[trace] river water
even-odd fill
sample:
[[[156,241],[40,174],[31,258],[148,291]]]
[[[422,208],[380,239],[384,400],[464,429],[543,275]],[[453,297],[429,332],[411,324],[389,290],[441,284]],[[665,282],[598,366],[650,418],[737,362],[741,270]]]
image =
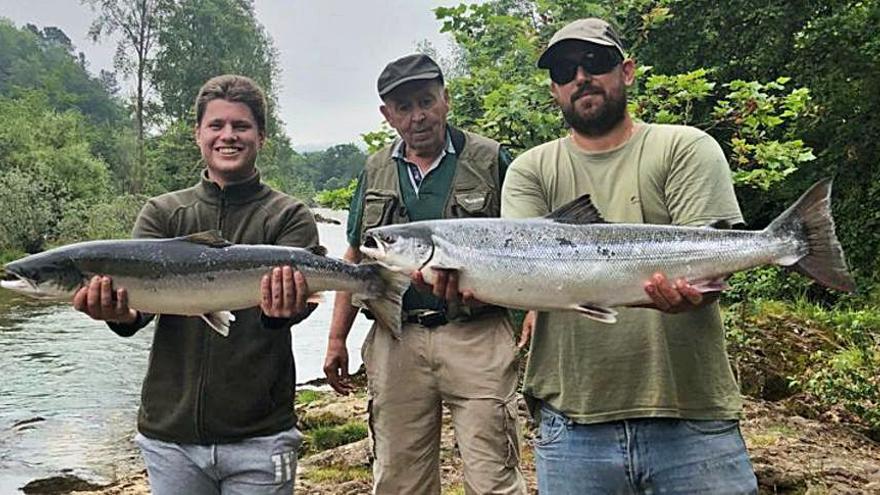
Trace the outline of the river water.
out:
[[[18,488],[35,479],[51,476],[70,474],[99,483],[111,482],[124,475],[144,468],[133,442],[141,382],[145,373],[152,336],[152,324],[129,338],[117,337],[102,323],[93,321],[64,304],[45,304],[0,290],[0,495],[19,493]],[[332,309],[333,293],[324,294],[324,301],[308,319],[293,329],[293,347],[297,368],[297,381],[302,382],[323,376],[322,367]],[[316,209],[321,215],[341,220],[343,225],[319,224],[321,243],[327,247],[331,256],[340,257],[345,249],[344,212]],[[354,371],[360,364],[360,345],[369,328],[369,322],[359,314],[349,338],[350,365]]]

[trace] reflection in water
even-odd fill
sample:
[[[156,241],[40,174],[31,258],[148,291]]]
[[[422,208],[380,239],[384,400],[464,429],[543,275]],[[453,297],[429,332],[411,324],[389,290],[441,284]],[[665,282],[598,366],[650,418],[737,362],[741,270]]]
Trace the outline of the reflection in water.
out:
[[[11,493],[32,479],[61,474],[72,474],[98,482],[108,482],[142,467],[138,452],[131,440],[134,434],[141,382],[145,373],[152,335],[151,325],[129,338],[119,338],[103,324],[78,313],[69,304],[48,304],[16,296],[8,291],[0,291],[0,494]],[[303,323],[294,327],[294,348],[299,382],[323,376],[322,366],[332,308],[333,293],[325,295],[323,304]],[[344,226],[319,224],[321,240],[332,256],[341,257],[346,245]],[[353,369],[360,365],[359,349],[370,323],[359,315],[349,339],[350,359]],[[339,213],[321,210],[322,215],[341,218]]]

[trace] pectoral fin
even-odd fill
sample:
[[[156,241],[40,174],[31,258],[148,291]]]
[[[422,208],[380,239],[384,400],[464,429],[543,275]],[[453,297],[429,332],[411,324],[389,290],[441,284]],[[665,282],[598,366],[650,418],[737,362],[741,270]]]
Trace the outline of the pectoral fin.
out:
[[[218,311],[220,312],[209,313],[201,315],[201,317],[207,324],[211,328],[224,337],[228,337],[230,325],[232,321],[235,321],[235,317],[230,311]]]
[[[616,316],[619,313],[613,309],[606,307],[590,304],[582,304],[575,307],[575,310],[587,317],[600,322],[609,324],[618,322]]]

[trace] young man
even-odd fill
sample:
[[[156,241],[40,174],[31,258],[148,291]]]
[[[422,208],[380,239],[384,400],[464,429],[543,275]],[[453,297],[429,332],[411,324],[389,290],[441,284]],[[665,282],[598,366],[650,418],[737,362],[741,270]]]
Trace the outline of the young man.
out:
[[[153,494],[292,494],[300,434],[296,429],[293,410],[295,374],[289,327],[305,318],[315,306],[306,302],[308,290],[302,274],[280,266],[264,277],[262,306],[236,312],[228,337],[219,336],[199,318],[168,315],[158,315],[147,376],[144,380],[136,441],[142,450]],[[266,101],[263,92],[250,78],[226,74],[207,81],[197,96],[195,137],[206,166],[198,185],[150,199],[139,213],[132,235],[139,238],[169,238],[215,229],[233,243],[309,247],[318,245],[318,233],[312,214],[304,204],[263,184],[254,163],[266,137]],[[96,277],[74,296],[74,307],[95,319],[107,321],[112,331],[129,337],[154,318],[128,308],[125,287],[113,288],[109,277]]]
[[[715,297],[702,295],[684,280],[669,281],[659,272],[644,287],[655,308],[622,308],[614,328],[570,312],[529,314],[524,331],[534,327],[523,392],[540,419],[540,435],[535,444],[540,493],[548,495],[591,493],[697,493],[730,494],[757,493],[756,480],[737,424],[742,402],[725,351],[724,334]],[[571,129],[569,136],[530,149],[512,163],[502,194],[502,216],[510,218],[539,217],[587,192],[609,222],[703,225],[722,219],[733,224],[742,222],[725,158],[719,145],[704,132],[687,126],[657,125],[635,122],[627,112],[626,89],[635,78],[635,63],[626,57],[619,37],[607,22],[594,18],[575,21],[555,33],[537,65],[550,71],[551,92]]]
[[[450,409],[457,442],[463,459],[465,492],[469,494],[525,494],[525,486],[518,464],[519,446],[516,414],[517,354],[512,326],[504,309],[487,306],[472,308],[446,302],[445,295],[409,290],[403,298],[404,326],[399,341],[388,330],[374,325],[361,350],[367,371],[370,399],[370,424],[374,448],[374,494],[440,494],[439,453],[442,402]],[[383,103],[379,110],[401,137],[367,159],[349,212],[347,261],[358,262],[362,257],[358,249],[363,232],[370,227],[428,219],[499,215],[500,187],[509,160],[496,141],[446,125],[449,99],[439,67],[427,55],[409,55],[388,64],[378,79],[378,91]],[[346,339],[356,313],[349,294],[339,293],[336,300],[324,370],[332,387],[341,393],[349,393]]]

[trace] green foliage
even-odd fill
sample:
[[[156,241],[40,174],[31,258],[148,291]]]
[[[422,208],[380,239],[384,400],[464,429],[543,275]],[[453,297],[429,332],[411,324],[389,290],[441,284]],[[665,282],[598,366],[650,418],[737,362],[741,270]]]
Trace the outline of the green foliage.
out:
[[[308,452],[317,452],[333,448],[360,440],[366,438],[368,434],[368,429],[366,423],[362,421],[350,421],[341,425],[331,426],[320,426],[305,432],[305,450]]]
[[[3,207],[3,215],[0,215],[0,249],[16,253],[23,252],[33,253],[41,250],[46,240],[47,233],[51,232],[57,216],[57,212],[49,197],[44,184],[31,174],[18,170],[10,170],[0,174],[0,203]]]
[[[379,129],[372,132],[367,132],[361,135],[362,138],[367,147],[367,154],[373,154],[392,142],[397,136],[395,131],[384,121],[383,121]]]
[[[366,466],[331,465],[310,469],[302,473],[302,478],[318,484],[341,483],[358,480],[365,481],[370,481],[372,478],[372,471],[370,467]]]
[[[318,205],[328,208],[340,210],[344,210],[348,209],[352,198],[356,190],[358,181],[357,179],[352,179],[347,186],[339,189],[322,191],[315,196],[315,200]]]
[[[0,96],[14,97],[25,96],[28,92],[37,90],[44,96],[48,106],[57,111],[76,110],[86,116],[90,123],[113,123],[118,125],[122,119],[122,108],[105,89],[99,80],[92,78],[85,69],[82,54],[76,54],[69,38],[57,27],[38,28],[32,25],[19,29],[6,19],[0,18],[0,90]]]
[[[0,130],[0,154],[5,157],[0,166],[0,177],[6,186],[2,188],[4,212],[2,222],[0,246],[34,252],[42,249],[48,240],[59,235],[58,229],[64,216],[73,213],[69,208],[75,204],[90,204],[108,197],[110,180],[106,164],[90,153],[88,144],[81,137],[89,134],[91,128],[83,115],[73,110],[60,113],[52,109],[44,94],[28,92],[14,99],[0,98],[0,118],[6,123]]]
[[[140,195],[119,195],[99,204],[91,204],[87,202],[78,202],[70,204],[66,209],[64,216],[59,224],[59,235],[53,244],[64,244],[93,239],[122,239],[129,238],[137,216],[148,197]]]
[[[306,389],[301,389],[296,391],[295,402],[297,406],[305,405],[313,403],[328,397],[327,393],[316,391],[318,390]]]
[[[840,306],[831,310],[801,298],[792,303],[764,299],[740,302],[726,307],[724,313],[729,352],[744,393],[773,400],[789,397],[796,393],[806,394],[807,401],[816,407],[815,415],[834,409],[846,411],[852,420],[861,424],[876,435],[880,435],[880,417],[877,412],[880,404],[880,376],[876,371],[880,362],[880,314],[876,307],[856,309]]]
[[[275,81],[279,72],[276,51],[267,32],[257,21],[252,0],[178,0],[163,22],[158,38],[159,48],[152,71],[153,79],[166,115],[175,120],[191,119],[191,113],[198,90],[205,81],[214,76],[229,73],[242,74],[252,78],[264,89],[271,104],[275,102]],[[270,136],[278,121],[270,108]]]
[[[194,140],[193,128],[184,121],[177,121],[164,129],[161,134],[147,141],[145,153],[150,167],[150,172],[153,178],[148,184],[147,194],[151,194],[190,187],[198,181],[199,174],[203,168],[201,161],[201,156]]]

